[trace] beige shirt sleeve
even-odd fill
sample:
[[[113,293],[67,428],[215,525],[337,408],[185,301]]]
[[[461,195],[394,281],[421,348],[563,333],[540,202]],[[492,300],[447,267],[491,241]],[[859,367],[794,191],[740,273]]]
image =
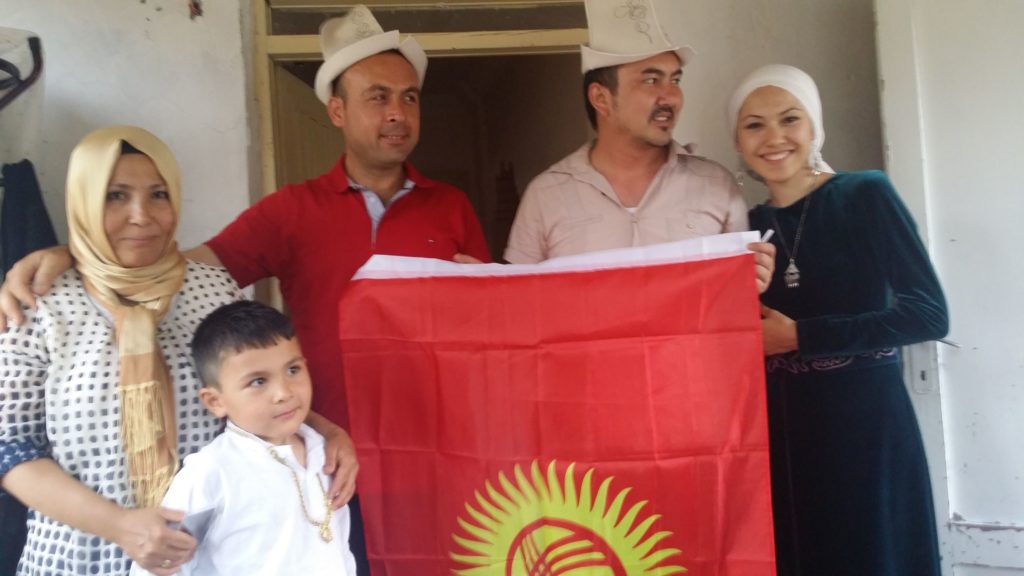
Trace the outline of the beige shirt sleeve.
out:
[[[514,264],[534,264],[547,259],[546,230],[543,219],[544,215],[539,198],[539,189],[536,178],[527,187],[521,199],[510,233],[504,257],[507,262]]]
[[[730,176],[728,180],[729,186],[729,203],[727,220],[724,227],[723,233],[745,231],[749,230],[748,208],[745,200],[734,178]]]

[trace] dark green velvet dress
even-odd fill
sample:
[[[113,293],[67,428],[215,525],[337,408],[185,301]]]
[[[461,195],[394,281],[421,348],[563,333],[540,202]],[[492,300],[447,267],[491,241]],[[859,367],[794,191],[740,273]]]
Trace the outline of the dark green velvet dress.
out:
[[[773,494],[779,576],[938,576],[940,572],[935,519],[928,471],[919,428],[901,373],[898,346],[944,337],[949,327],[944,296],[910,215],[883,172],[839,173],[803,199],[783,209],[760,205],[750,212],[751,228],[763,231],[773,228],[773,213],[779,223],[773,241],[778,251],[774,278],[762,301],[797,321],[799,352],[766,359]],[[810,202],[795,262],[800,271],[800,286],[788,289],[782,277],[789,261],[778,235],[782,235],[791,250],[804,203]]]

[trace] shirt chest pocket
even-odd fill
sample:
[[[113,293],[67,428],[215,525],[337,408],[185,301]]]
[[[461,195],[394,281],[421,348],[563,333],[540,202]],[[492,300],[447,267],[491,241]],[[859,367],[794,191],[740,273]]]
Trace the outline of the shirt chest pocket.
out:
[[[548,240],[549,253],[547,257],[552,257],[567,254],[572,254],[592,250],[600,239],[602,229],[606,227],[604,217],[598,214],[591,214],[564,219],[558,222],[552,227]],[[605,229],[605,235],[609,232]]]
[[[724,232],[725,222],[722,216],[708,210],[684,210],[666,219],[666,241],[672,241],[716,234]]]

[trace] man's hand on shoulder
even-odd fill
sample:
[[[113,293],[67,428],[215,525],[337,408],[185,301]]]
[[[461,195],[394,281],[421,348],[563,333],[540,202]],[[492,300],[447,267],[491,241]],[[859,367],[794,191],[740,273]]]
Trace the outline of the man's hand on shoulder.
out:
[[[20,325],[25,319],[22,306],[34,309],[36,297],[44,295],[52,289],[54,280],[72,267],[72,259],[67,246],[61,245],[33,252],[17,262],[7,274],[4,282],[0,289],[0,331],[6,330],[8,325],[15,326]]]
[[[332,506],[337,509],[346,504],[351,499],[355,492],[357,475],[359,467],[355,449],[351,438],[344,429],[337,427],[334,431],[325,435],[325,461],[324,472],[332,476],[332,483],[330,493]]]
[[[482,264],[482,261],[474,257],[467,254],[458,253],[453,256],[453,261],[457,263],[464,264]]]
[[[332,477],[332,482],[329,492],[333,508],[337,509],[348,503],[355,491],[356,479],[359,467],[353,442],[346,431],[326,418],[310,410],[305,423],[324,437],[325,462],[323,472]]]

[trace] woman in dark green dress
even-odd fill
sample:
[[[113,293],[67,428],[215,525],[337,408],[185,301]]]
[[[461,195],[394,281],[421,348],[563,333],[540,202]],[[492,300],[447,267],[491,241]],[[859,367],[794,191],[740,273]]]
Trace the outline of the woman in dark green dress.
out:
[[[784,576],[890,575],[895,576],[939,576],[940,570],[934,511],[926,459],[915,415],[901,375],[898,347],[943,337],[949,328],[943,292],[909,213],[882,171],[834,174],[819,154],[824,141],[819,94],[809,75],[789,66],[773,65],[758,69],[739,86],[729,106],[737,146],[746,167],[769,187],[770,201],[750,211],[751,228],[774,233],[777,257],[773,282],[762,297],[770,430],[773,495],[779,575]]]

